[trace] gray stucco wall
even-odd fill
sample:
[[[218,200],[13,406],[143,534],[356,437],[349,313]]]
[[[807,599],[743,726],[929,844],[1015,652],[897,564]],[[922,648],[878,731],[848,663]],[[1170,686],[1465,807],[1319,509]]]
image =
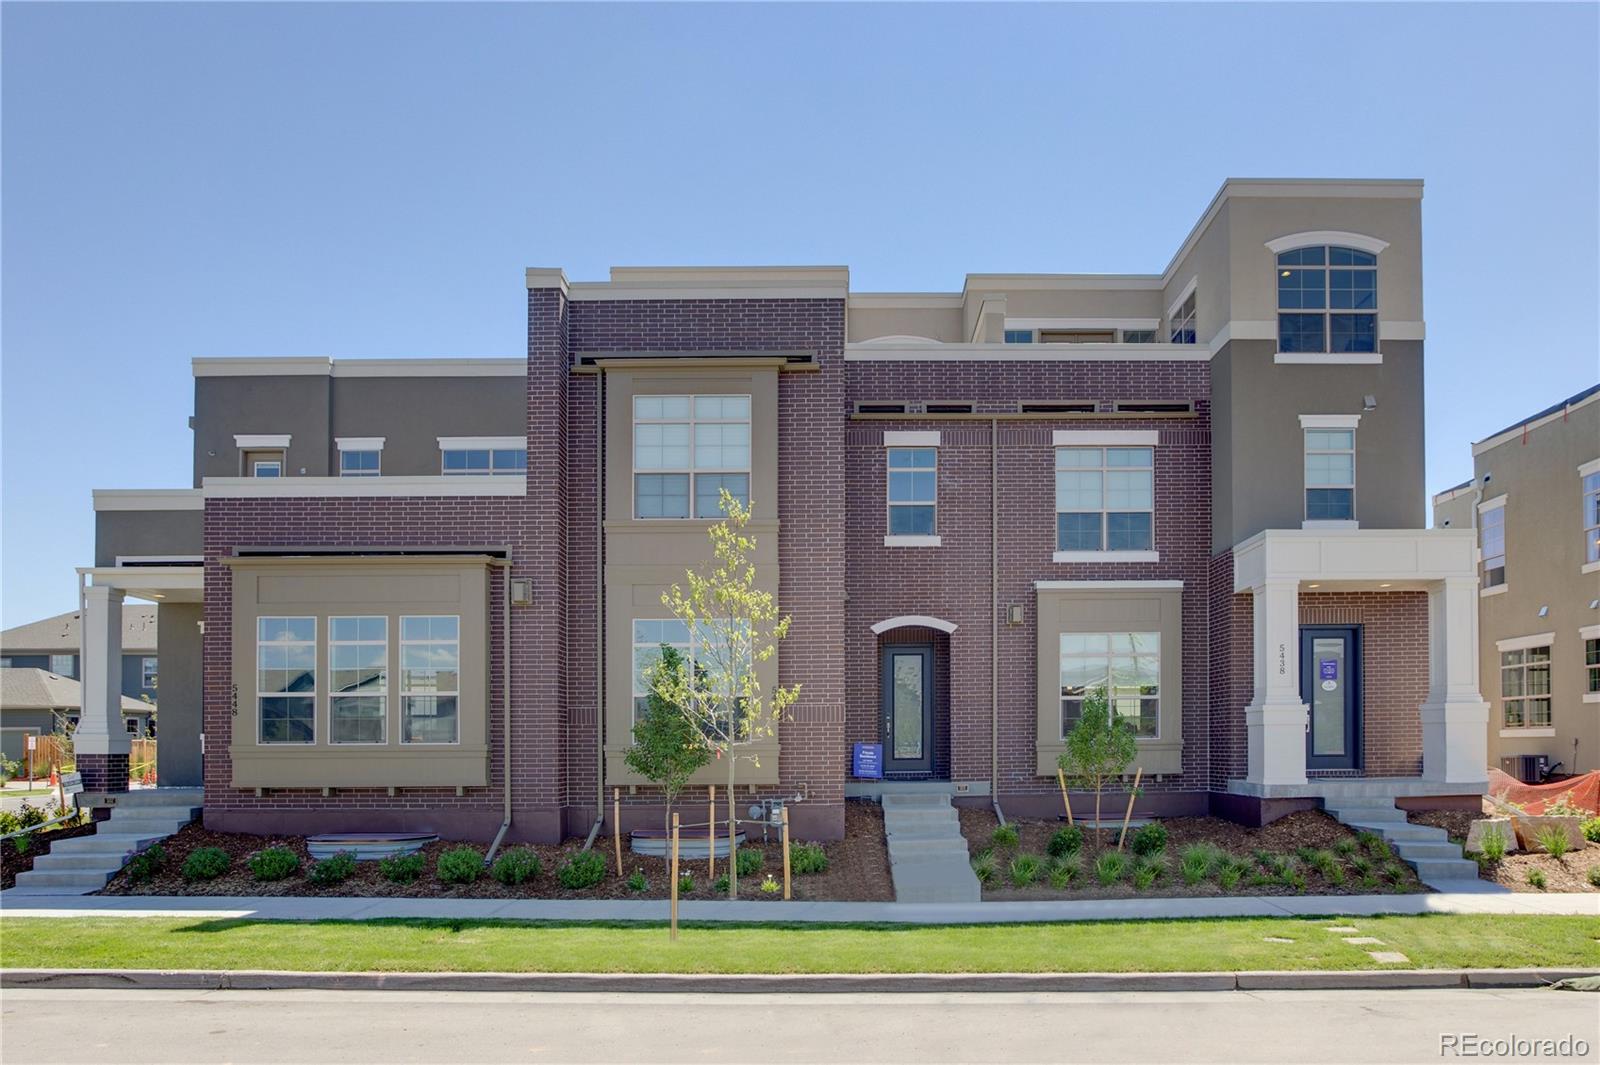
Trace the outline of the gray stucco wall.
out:
[[[335,437],[385,437],[380,466],[384,475],[436,475],[441,472],[438,436],[524,436],[526,432],[526,379],[521,376],[488,376],[482,377],[332,378],[332,432],[327,442],[329,470],[337,474],[338,460]]]
[[[1300,414],[1361,414],[1356,435],[1356,518],[1363,529],[1425,528],[1427,499],[1424,479],[1422,342],[1381,341],[1385,361],[1376,365],[1330,365],[1274,364],[1274,341],[1232,341],[1213,359],[1213,551],[1224,551],[1265,528],[1299,528],[1304,517],[1304,448]],[[1377,398],[1376,410],[1362,411],[1366,395]]]
[[[234,477],[241,476],[240,453],[234,438],[236,434],[289,434],[292,438],[286,454],[286,475],[328,476],[330,448],[330,379],[326,374],[249,377],[200,377],[195,379],[194,454],[194,486],[199,487],[204,476]]]
[[[199,510],[174,511],[96,511],[95,566],[115,566],[118,556],[202,555],[203,551],[203,512]]]
[[[158,724],[157,766],[160,783],[164,786],[200,786],[203,782],[200,733],[202,729],[201,705],[202,675],[200,623],[203,609],[200,604],[164,604],[158,609],[157,622],[158,643],[161,649],[161,694]]]

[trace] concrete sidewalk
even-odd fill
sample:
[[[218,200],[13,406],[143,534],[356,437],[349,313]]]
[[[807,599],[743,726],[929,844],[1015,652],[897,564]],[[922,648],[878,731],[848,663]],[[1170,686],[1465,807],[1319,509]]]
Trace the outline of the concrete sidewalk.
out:
[[[1304,896],[905,904],[836,902],[694,901],[680,903],[680,919],[688,922],[975,924],[1195,918],[1413,915],[1422,914],[1499,914],[1600,916],[1600,894],[1565,894],[1443,892],[1411,895]],[[310,897],[31,896],[0,891],[0,917],[161,917],[275,920],[365,920],[385,918],[492,919],[580,921],[666,921],[667,901],[438,899]]]

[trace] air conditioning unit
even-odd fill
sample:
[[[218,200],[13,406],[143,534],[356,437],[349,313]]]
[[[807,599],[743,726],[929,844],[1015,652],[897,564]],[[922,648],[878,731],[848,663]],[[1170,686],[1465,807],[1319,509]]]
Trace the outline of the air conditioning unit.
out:
[[[1501,760],[1501,770],[1522,783],[1535,784],[1541,783],[1549,772],[1550,760],[1549,755],[1524,755],[1504,756]]]

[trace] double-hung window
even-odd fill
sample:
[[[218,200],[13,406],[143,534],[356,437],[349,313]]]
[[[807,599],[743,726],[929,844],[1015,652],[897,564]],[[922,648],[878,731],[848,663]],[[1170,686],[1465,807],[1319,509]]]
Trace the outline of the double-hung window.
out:
[[[743,506],[749,506],[751,403],[749,395],[635,395],[633,413],[634,517],[639,518],[721,518],[721,493],[725,490]]]
[[[1600,695],[1600,638],[1588,638],[1584,640],[1585,686],[1584,691],[1586,695]]]
[[[460,647],[460,616],[401,616],[400,621],[400,742],[410,744],[453,744],[459,741]]]
[[[158,688],[158,658],[151,656],[141,657],[141,688],[148,690],[154,690]]]
[[[331,743],[382,744],[386,742],[388,659],[388,617],[380,616],[335,616],[329,618],[329,714]]]
[[[262,744],[314,744],[317,697],[317,619],[313,616],[296,617],[265,616],[257,618],[257,687],[258,741]]]
[[[1153,447],[1075,447],[1056,447],[1057,551],[1148,551],[1153,549]]]
[[[1506,558],[1505,505],[1481,509],[1479,519],[1482,586],[1486,588],[1502,586],[1506,583]]]
[[[887,466],[888,532],[890,536],[930,536],[936,534],[937,478],[937,448],[908,448],[892,447],[887,450]]]
[[[1600,562],[1600,470],[1584,475],[1581,483],[1584,530],[1584,554],[1585,564]]]
[[[1504,728],[1551,727],[1550,647],[1546,645],[1501,651],[1501,686]]]
[[[1277,257],[1277,297],[1280,353],[1377,352],[1377,313],[1376,254],[1341,246],[1312,246],[1281,252]]]
[[[1096,689],[1104,689],[1112,713],[1128,721],[1141,738],[1159,737],[1160,668],[1160,634],[1156,632],[1128,633],[1087,633],[1069,632],[1060,635],[1061,736],[1064,740],[1081,715],[1083,700]]]
[[[497,449],[472,448],[468,449],[443,449],[442,454],[442,473],[447,476],[522,475],[526,473],[526,450],[519,448],[514,449],[506,448]]]
[[[745,678],[753,665],[747,660],[737,660],[734,655],[742,653],[720,638],[701,631],[680,619],[632,619],[632,691],[634,720],[647,709],[651,688],[651,676],[662,655],[662,647],[671,647],[679,653],[688,668],[696,688],[703,693],[708,705],[717,707],[714,726],[704,722],[709,731],[733,732],[738,737],[728,708],[741,705]]]
[[[1354,497],[1355,471],[1354,429],[1331,429],[1311,428],[1304,431],[1305,520],[1310,521],[1350,521],[1355,519]]]

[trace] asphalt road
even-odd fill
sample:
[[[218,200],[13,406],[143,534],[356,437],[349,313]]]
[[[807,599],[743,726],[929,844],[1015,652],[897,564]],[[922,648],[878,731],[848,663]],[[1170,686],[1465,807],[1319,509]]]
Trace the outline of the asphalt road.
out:
[[[1588,1057],[1544,1060],[1600,1061],[1600,995],[1527,990],[1355,991],[901,995],[680,995],[273,991],[265,992],[30,990],[0,992],[0,1062],[32,1065],[65,1062],[239,1063],[386,1062],[905,1062],[926,1065],[933,1062],[1440,1062],[1442,1033],[1476,1033],[1484,1038],[1577,1036],[1588,1043]]]

